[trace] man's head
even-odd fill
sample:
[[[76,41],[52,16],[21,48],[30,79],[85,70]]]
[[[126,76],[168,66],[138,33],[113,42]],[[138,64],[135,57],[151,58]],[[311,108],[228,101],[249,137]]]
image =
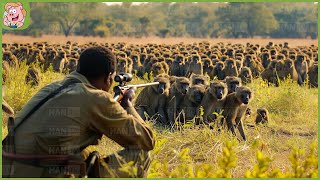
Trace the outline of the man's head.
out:
[[[86,77],[92,85],[99,89],[101,89],[108,92],[113,82],[113,79],[115,75],[116,67],[116,61],[115,57],[111,51],[105,47],[99,46],[94,46],[96,47],[92,47],[88,48],[81,53],[77,67],[77,72],[78,72]]]

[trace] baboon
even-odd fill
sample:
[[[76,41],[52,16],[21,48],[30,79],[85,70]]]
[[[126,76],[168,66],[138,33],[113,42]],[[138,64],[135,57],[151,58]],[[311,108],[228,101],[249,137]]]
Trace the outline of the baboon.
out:
[[[283,80],[289,76],[290,74],[291,79],[297,82],[298,82],[298,75],[294,66],[294,64],[293,60],[288,59],[283,61],[279,61],[276,63],[276,67],[274,71],[273,76],[276,80],[275,82],[276,86],[279,86],[279,80]]]
[[[246,141],[246,134],[245,136],[242,120],[245,115],[247,107],[253,96],[253,95],[252,91],[247,87],[243,86],[242,87],[238,87],[235,92],[227,95],[223,104],[222,111],[223,109],[222,114],[224,118],[222,121],[222,123],[225,121],[229,130],[234,134],[232,135],[236,135],[234,128],[237,127],[241,136],[242,136],[243,140]],[[235,127],[233,124],[235,121]]]
[[[252,73],[250,69],[251,68],[245,67],[243,67],[243,69],[242,67],[239,75],[239,78],[241,78],[241,82],[244,84],[247,84],[252,82],[253,76],[252,78]]]
[[[306,81],[308,72],[308,66],[305,56],[300,54],[300,55],[297,56],[295,62],[294,60],[294,65],[298,75],[298,81],[299,85],[301,85]]]
[[[318,88],[318,63],[314,63],[313,65],[308,72],[309,85],[312,87]]]
[[[240,72],[243,66],[243,64],[241,60],[235,60],[238,73],[240,74]]]
[[[38,70],[35,68],[31,66],[32,67],[29,67],[27,74],[25,78],[25,80],[26,84],[30,84],[32,87],[37,86],[38,86],[40,80],[39,73],[40,73],[39,70]]]
[[[266,68],[267,68],[269,64],[271,61],[270,57],[270,53],[266,52],[265,52],[261,54],[261,58],[263,67]]]
[[[209,85],[208,78],[207,76],[203,75],[196,74],[192,74],[190,78],[191,80],[191,85],[194,86],[192,85],[197,85],[201,84],[205,86],[208,86]]]
[[[9,62],[8,63],[8,64],[10,67],[14,67],[18,65],[18,61],[15,55],[12,55],[14,54],[10,51],[5,51],[3,54],[3,61]]]
[[[258,110],[257,108],[257,113],[255,121],[256,125],[260,124],[260,123],[264,124],[268,123],[269,120],[267,119],[269,119],[268,110],[264,108],[259,108]]]
[[[153,64],[151,70],[153,74],[154,77],[159,75],[162,74],[166,74],[166,72],[163,66],[162,62],[157,62]]]
[[[275,80],[273,74],[277,61],[278,62],[277,60],[272,60],[268,66],[261,74],[261,78],[264,80],[269,82],[270,83],[275,83],[276,78]]]
[[[214,68],[212,62],[209,58],[204,58],[202,59],[203,65],[203,71],[204,75],[205,73],[209,75],[212,74],[213,68]]]
[[[191,121],[193,118],[198,117],[195,119],[195,123],[198,124],[199,124],[200,106],[203,99],[204,95],[206,91],[206,87],[205,86],[200,84],[200,85],[192,85],[187,93],[187,97],[183,99],[179,109],[182,109],[182,111],[179,115],[180,122],[182,122]]]
[[[21,46],[20,49],[20,51],[18,55],[16,56],[19,62],[24,61],[22,60],[27,60],[28,58],[29,51],[28,47]]]
[[[187,77],[189,78],[190,77],[192,73],[199,74],[201,74],[202,76],[203,72],[203,66],[199,55],[193,55],[192,58],[191,63],[190,61],[189,67],[187,71],[186,76]]]
[[[224,80],[226,76],[224,72],[224,63],[222,62],[217,62],[212,72],[212,75],[209,77],[212,79],[215,77],[217,77],[218,80]]]
[[[33,49],[32,53],[33,52],[32,56],[29,56],[28,60],[27,61],[27,65],[29,65],[36,62],[44,63],[45,61],[45,60],[42,55],[40,50],[38,49]]]
[[[71,72],[76,70],[77,68],[78,60],[74,58],[70,58],[68,63],[67,68],[69,71],[70,74]]]
[[[44,70],[46,70],[51,66],[49,65],[53,65],[53,63],[56,58],[58,54],[57,51],[53,50],[50,50],[46,57],[44,65]]]
[[[225,66],[223,70],[226,77],[227,76],[238,76],[238,72],[237,67],[235,60],[231,59],[227,59],[225,62]]]
[[[169,123],[165,109],[167,99],[169,95],[169,91],[170,85],[169,78],[168,76],[160,75],[160,76],[155,77],[154,82],[159,82],[159,85],[146,87],[141,91],[135,102],[135,107],[140,116],[145,120],[146,120],[145,113],[144,115],[145,112],[151,117],[157,114],[161,117],[159,117],[155,119],[164,125],[168,125]]]
[[[66,53],[63,51],[59,51],[57,56],[56,57],[53,61],[53,70],[56,72],[60,72],[60,73],[64,70],[66,65],[68,62],[67,58],[66,57]]]
[[[128,72],[128,68],[127,59],[123,58],[119,58],[117,64],[116,74],[125,73],[130,73],[132,72]]]
[[[172,76],[179,76],[177,77],[185,76],[186,72],[184,56],[180,54],[178,54],[177,56],[176,54],[175,60],[173,62],[172,66],[170,66],[170,71]]]
[[[201,105],[203,108],[204,112],[203,117],[203,121],[206,123],[211,122],[215,120],[215,115],[214,117],[213,112],[218,112],[222,106],[224,100],[227,94],[227,86],[224,82],[220,81],[212,81],[208,90],[205,94],[201,103]]]
[[[160,62],[165,72],[165,74],[169,74],[170,67],[169,66],[165,61],[162,61]]]
[[[240,83],[242,83],[240,78],[239,77],[231,76],[227,76],[225,81],[226,81],[227,86],[228,90],[228,94],[235,92],[237,88],[241,86],[242,84]]]
[[[177,77],[176,76],[175,81],[171,86],[169,90],[169,96],[167,100],[167,113],[169,122],[172,126],[175,121],[175,119],[177,115],[176,113],[179,112],[179,108],[188,91],[190,84],[190,82],[188,78],[184,77]]]

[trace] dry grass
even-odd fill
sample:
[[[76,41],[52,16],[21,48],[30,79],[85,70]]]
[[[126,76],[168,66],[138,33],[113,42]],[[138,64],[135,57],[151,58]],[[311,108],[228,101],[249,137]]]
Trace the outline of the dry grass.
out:
[[[239,142],[233,147],[236,157],[238,158],[236,167],[231,170],[231,177],[244,177],[247,170],[252,170],[256,162],[256,150],[262,151],[265,155],[273,160],[270,164],[271,169],[278,168],[282,173],[292,171],[290,162],[288,159],[289,154],[294,148],[307,149],[312,142],[318,142],[318,92],[316,88],[311,89],[305,86],[303,87],[298,86],[296,82],[286,81],[279,87],[268,86],[258,78],[249,85],[254,92],[255,98],[249,106],[253,111],[252,116],[246,119],[245,123],[253,124],[256,108],[266,107],[270,112],[270,122],[268,126],[261,126],[254,128],[245,127],[248,142]],[[209,164],[215,168],[219,166],[218,160],[222,157],[223,149],[226,143],[234,139],[230,134],[224,131],[220,132],[210,130],[206,128],[202,129],[194,129],[186,126],[182,131],[174,131],[164,130],[148,122],[153,128],[156,133],[156,141],[165,143],[157,148],[158,153],[153,158],[161,163],[168,162],[169,171],[178,167],[184,163],[176,154],[188,147],[192,166]],[[16,111],[20,110],[23,104],[42,87],[54,80],[63,78],[63,75],[51,72],[47,72],[41,75],[42,80],[40,87],[34,88],[24,84],[24,78],[27,68],[26,66],[22,66],[16,69],[12,69],[8,80],[5,84],[6,88],[5,98],[9,104],[13,106]],[[92,146],[88,149],[95,150],[99,150],[102,155],[107,155],[115,152],[121,148],[120,146],[103,136],[99,146]],[[134,79],[132,84],[143,83],[146,81],[138,79]],[[6,127],[3,123],[2,136],[6,135]],[[166,177],[169,175],[162,174],[161,177]],[[165,172],[158,170],[160,174]]]
[[[71,36],[67,37],[63,36],[45,35],[41,37],[36,38],[29,36],[19,36],[6,34],[2,36],[2,41],[6,43],[12,43],[16,42],[20,43],[24,43],[41,42],[46,41],[50,43],[65,43],[68,41],[77,42],[83,44],[91,42],[106,43],[106,42],[110,43],[125,42],[129,44],[143,44],[150,43],[163,44],[161,43],[170,44],[176,44],[182,42],[191,44],[195,42],[207,41],[214,44],[220,42],[229,43],[229,42],[234,44],[237,43],[242,44],[246,44],[247,42],[255,44],[265,45],[271,41],[277,44],[285,42],[289,42],[290,47],[303,46],[318,45],[318,40],[304,39],[263,39],[259,38],[249,39],[245,38],[241,39],[210,39],[188,38],[161,38],[157,37],[139,38],[117,37],[100,38],[98,37],[89,37]]]

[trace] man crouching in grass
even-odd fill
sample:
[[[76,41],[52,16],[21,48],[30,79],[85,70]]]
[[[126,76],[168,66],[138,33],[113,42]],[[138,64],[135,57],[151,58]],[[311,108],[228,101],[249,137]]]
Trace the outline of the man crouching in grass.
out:
[[[17,115],[14,124],[14,139],[13,148],[9,152],[3,147],[3,177],[22,177],[26,178],[37,177],[83,177],[87,176],[92,177],[145,177],[150,164],[149,151],[153,149],[155,142],[152,131],[140,117],[132,105],[132,101],[135,89],[128,89],[120,103],[114,100],[109,92],[112,85],[116,69],[116,59],[110,50],[104,47],[97,46],[86,49],[80,56],[77,70],[66,76],[64,80],[52,83],[44,87],[32,97]],[[103,134],[106,136],[125,148],[124,149],[107,157],[92,161],[97,152],[91,153],[85,149],[90,145],[97,145]],[[123,165],[129,162],[133,162],[132,166],[137,168],[136,173],[125,172],[118,169]]]

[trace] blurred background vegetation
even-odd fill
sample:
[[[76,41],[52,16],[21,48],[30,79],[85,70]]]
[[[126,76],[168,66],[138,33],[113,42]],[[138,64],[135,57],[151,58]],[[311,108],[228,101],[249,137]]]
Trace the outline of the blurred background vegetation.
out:
[[[45,34],[70,36],[69,35],[89,36],[108,37],[112,36],[125,37],[141,37],[158,36],[163,38],[170,37],[216,38],[250,38],[254,37],[271,38],[308,38],[317,39],[317,31],[318,4],[312,2],[282,3],[215,3],[211,2],[191,3],[173,3],[169,2],[161,3],[143,3],[137,4],[129,2],[120,4],[109,4],[96,2],[86,3],[30,3],[31,11],[31,26],[25,30],[21,31],[10,32],[19,35],[30,35],[36,37],[40,37]],[[10,31],[3,30],[4,34]]]

